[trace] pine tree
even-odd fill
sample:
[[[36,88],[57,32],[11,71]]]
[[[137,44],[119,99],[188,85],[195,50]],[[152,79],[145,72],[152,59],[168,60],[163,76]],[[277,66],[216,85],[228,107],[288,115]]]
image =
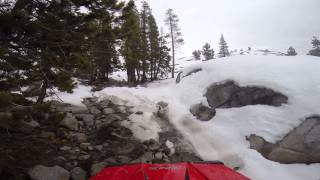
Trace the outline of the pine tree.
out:
[[[54,1],[29,1],[17,0],[10,12],[7,12],[4,19],[0,18],[8,26],[0,31],[6,35],[1,41],[6,46],[3,59],[5,65],[15,70],[11,72],[19,72],[23,71],[22,75],[15,74],[16,78],[16,87],[27,86],[35,83],[40,84],[39,91],[35,96],[37,97],[37,103],[42,103],[49,91],[53,92],[53,89],[56,88],[61,91],[71,92],[75,85],[72,79],[73,72],[82,64],[86,61],[83,57],[83,50],[81,45],[84,39],[84,35],[81,31],[81,17],[76,15],[70,8],[76,6],[76,1],[67,0],[62,3]],[[11,22],[6,22],[8,20]]]
[[[149,29],[148,36],[150,44],[150,72],[151,80],[153,80],[157,79],[157,69],[158,63],[157,65],[157,60],[159,60],[161,55],[160,54],[160,37],[158,27],[156,23],[155,19],[151,13],[151,10],[150,13],[148,15],[148,23]]]
[[[205,60],[209,60],[214,58],[214,51],[211,47],[209,43],[207,43],[203,46],[203,50],[202,53],[205,59]]]
[[[320,56],[320,41],[317,37],[313,37],[312,43],[313,47],[313,49],[309,51],[309,53],[307,54],[314,56]]]
[[[220,42],[219,41],[220,49],[218,55],[220,58],[223,57],[231,56],[230,55],[229,50],[228,51],[228,46],[225,40],[223,35],[221,35]]]
[[[91,62],[90,66],[91,76],[91,82],[102,82],[108,80],[108,75],[118,68],[120,64],[118,54],[116,49],[118,36],[118,29],[119,29],[117,21],[119,20],[119,16],[114,15],[122,9],[123,4],[118,4],[117,1],[106,2],[104,1],[97,2],[92,2],[86,5],[90,11],[90,14],[88,14],[86,19],[87,29],[87,33],[88,52]]]
[[[168,44],[167,40],[169,37],[169,35],[164,35],[163,31],[161,31],[161,34],[159,39],[160,47],[160,57],[157,63],[157,69],[156,74],[155,76],[157,77],[164,78],[168,76],[168,72],[169,74],[171,70],[172,71],[170,67],[170,58],[171,60],[170,53],[170,48],[168,48],[167,44]]]
[[[149,62],[148,61],[150,57],[149,45],[148,36],[148,30],[149,32],[148,25],[149,25],[148,18],[149,15],[151,10],[147,2],[143,0],[142,5],[142,11],[140,16],[141,28],[141,39],[142,43],[141,50],[142,60],[141,58],[142,63],[141,67],[143,68],[141,69],[142,73],[141,82],[143,83],[147,81],[147,76],[148,66]]]
[[[287,54],[285,55],[290,56],[296,56],[297,54],[296,50],[291,46],[288,48]]]
[[[136,74],[139,74],[139,63],[142,58],[142,49],[141,30],[140,23],[139,14],[136,8],[135,4],[133,0],[130,0],[123,10],[123,18],[122,16],[123,21],[122,28],[121,30],[124,35],[123,38],[123,44],[121,48],[121,53],[125,61],[125,67],[127,72],[128,82],[130,84],[135,84],[137,83],[137,79]]]
[[[199,50],[196,50],[192,52],[193,57],[197,60],[200,60],[201,58],[201,53],[203,53]]]
[[[177,15],[173,13],[173,11],[172,9],[168,9],[166,13],[166,18],[165,22],[166,24],[169,28],[171,40],[172,54],[172,78],[174,78],[175,64],[175,50],[180,47],[183,43],[184,41],[182,38],[182,34],[180,29],[178,26],[178,24],[179,20]]]

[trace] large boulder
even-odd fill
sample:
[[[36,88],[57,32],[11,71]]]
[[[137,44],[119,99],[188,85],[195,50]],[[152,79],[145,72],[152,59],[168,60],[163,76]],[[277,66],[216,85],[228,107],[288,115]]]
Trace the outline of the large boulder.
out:
[[[287,103],[288,98],[284,95],[280,93],[264,87],[249,86],[243,87],[238,86],[234,81],[227,81],[223,83],[214,84],[208,87],[205,95],[207,99],[209,105],[213,108],[225,108],[240,107],[248,105],[256,105],[258,104],[276,106],[280,106],[284,103]]]
[[[297,127],[287,134],[282,140],[275,144],[267,143],[263,138],[255,136],[250,136],[249,140],[250,142],[250,147],[259,151],[262,155],[268,159],[278,162],[283,163],[320,163],[320,116],[314,116],[308,118]]]
[[[191,105],[190,111],[195,117],[201,121],[208,121],[214,117],[216,113],[217,112],[213,109],[208,107],[201,104],[196,104],[192,106]]]
[[[29,170],[28,173],[31,179],[34,180],[69,180],[70,176],[70,173],[66,170],[61,167],[57,166],[52,167],[48,167],[41,165],[37,165]]]

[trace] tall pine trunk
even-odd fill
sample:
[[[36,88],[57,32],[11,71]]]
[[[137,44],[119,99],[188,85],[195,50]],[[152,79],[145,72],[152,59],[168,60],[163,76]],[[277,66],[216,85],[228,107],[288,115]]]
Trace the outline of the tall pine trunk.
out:
[[[48,87],[48,80],[46,78],[45,76],[40,90],[40,94],[39,95],[36,103],[38,104],[42,104],[45,98],[47,93],[46,91]]]
[[[172,26],[172,21],[170,21],[171,38],[172,44],[172,78],[174,78],[175,66],[175,51],[174,42],[175,44],[174,40],[173,27],[172,28],[173,24]]]

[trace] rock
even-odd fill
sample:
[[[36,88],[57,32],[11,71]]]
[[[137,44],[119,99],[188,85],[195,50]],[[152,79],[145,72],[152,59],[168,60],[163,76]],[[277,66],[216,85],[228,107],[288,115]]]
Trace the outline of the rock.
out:
[[[89,151],[93,151],[95,149],[91,146],[87,146],[89,147],[87,148]]]
[[[55,158],[54,159],[55,164],[61,165],[66,164],[64,163],[68,160],[62,156],[59,156]]]
[[[157,152],[155,155],[155,158],[158,159],[163,159],[163,154],[161,152]]]
[[[70,173],[71,175],[71,179],[74,180],[87,180],[87,174],[82,168],[78,167],[74,168],[73,168]]]
[[[78,143],[82,143],[87,141],[88,139],[87,135],[83,133],[76,133],[73,135],[75,139]]]
[[[21,121],[21,123],[20,128],[22,132],[26,132],[27,133],[32,132],[35,128],[40,127],[40,125],[37,121],[33,120],[29,121],[23,121],[25,120]]]
[[[168,103],[164,102],[165,101],[161,101],[157,103],[157,116],[163,119],[168,119]]]
[[[72,148],[68,146],[64,146],[59,149],[62,151],[70,151],[71,149]]]
[[[182,79],[183,78],[191,75],[200,71],[202,71],[202,68],[194,68],[196,69],[191,69],[193,70],[183,72],[179,72],[176,79],[176,83],[180,83],[180,82]]]
[[[61,112],[77,114],[84,114],[89,113],[88,109],[84,106],[77,106],[69,104],[63,103],[56,101],[52,102],[51,101],[52,108],[54,111]]]
[[[102,151],[104,146],[102,145],[98,145],[94,146],[94,150],[95,149],[99,151]]]
[[[89,106],[97,104],[98,98],[99,97],[87,97],[89,98],[84,98],[82,102],[84,104],[87,106]]]
[[[118,155],[125,155],[130,154],[134,151],[136,147],[133,143],[128,142],[126,143],[125,143],[119,146],[114,149],[114,153]]]
[[[256,149],[254,150],[260,151],[263,147],[266,142],[263,138],[255,135],[250,135],[248,139],[247,139],[250,143],[250,148],[252,149]]]
[[[104,108],[102,109],[109,107],[110,105],[110,103],[111,101],[107,99],[104,99],[99,102],[100,107]]]
[[[106,97],[106,99],[108,99],[112,104],[117,105],[121,105],[119,106],[123,105],[126,105],[127,103],[127,102],[121,99],[116,96],[112,96],[114,95]]]
[[[305,163],[308,159],[308,157],[304,154],[299,152],[293,151],[292,150],[279,147],[273,149],[271,153],[268,155],[268,159],[271,160],[278,162],[285,163]]]
[[[69,172],[61,167],[57,166],[52,167],[48,167],[40,165],[37,165],[28,171],[28,173],[31,179],[34,180],[69,180],[70,175]]]
[[[127,112],[126,107],[124,106],[118,106],[117,111],[118,112],[124,114],[128,113]]]
[[[138,111],[134,114],[141,115],[144,113],[142,111]]]
[[[159,150],[161,146],[156,140],[152,139],[145,141],[142,143],[147,146],[149,150],[154,151]]]
[[[314,116],[308,118],[304,121],[297,127],[290,132],[281,140],[277,144],[273,144],[266,142],[263,138],[259,137],[249,138],[250,142],[250,147],[257,150],[265,157],[270,160],[282,163],[307,163],[305,164],[314,163],[320,163],[320,116]]]
[[[93,126],[94,124],[94,122],[95,116],[91,114],[76,114],[75,117],[81,120],[85,123],[85,125],[89,126]]]
[[[153,153],[151,152],[146,152],[141,158],[146,160],[146,162],[151,162],[154,158],[153,157]]]
[[[101,163],[96,163],[91,166],[91,168],[90,175],[93,176],[94,176],[102,170],[108,165],[106,162],[99,162]]]
[[[256,105],[258,104],[276,106],[280,106],[284,103],[287,103],[288,98],[284,95],[280,93],[267,88],[253,86],[241,87],[237,85],[234,81],[228,81],[223,83],[214,84],[208,87],[205,95],[209,104],[213,108],[223,108],[240,107],[248,105]]]
[[[111,108],[104,108],[103,110],[103,114],[107,115],[115,113],[115,111]]]
[[[89,143],[81,143],[80,146],[81,149],[86,150],[87,150],[90,145],[91,147],[91,144]]]
[[[128,164],[131,160],[129,157],[125,156],[117,156],[116,159],[118,163],[123,164]]]
[[[208,121],[214,117],[216,113],[216,111],[215,110],[208,107],[204,106],[201,104],[196,104],[192,106],[191,105],[190,111],[195,117],[201,121]]]
[[[80,158],[77,158],[81,161],[84,161],[90,159],[91,155],[87,154],[88,155],[82,155],[78,157]]]
[[[41,134],[39,136],[42,138],[47,139],[51,139],[51,140],[55,138],[56,137],[55,133],[51,132],[41,132]]]
[[[87,106],[87,108],[88,108],[90,113],[96,115],[98,115],[102,112],[95,106]]]
[[[67,162],[65,165],[66,168],[68,169],[72,169],[78,166],[78,162],[77,161],[73,161],[71,162]]]
[[[67,113],[66,117],[60,122],[60,125],[71,130],[78,131],[79,129],[79,123],[77,119],[70,113]]]

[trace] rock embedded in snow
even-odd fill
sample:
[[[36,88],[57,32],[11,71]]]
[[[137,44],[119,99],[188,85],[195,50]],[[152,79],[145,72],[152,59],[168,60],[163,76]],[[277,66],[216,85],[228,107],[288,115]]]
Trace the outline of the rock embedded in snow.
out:
[[[52,167],[48,167],[41,165],[37,165],[28,171],[28,173],[31,179],[34,180],[69,180],[70,174],[69,172],[61,167],[57,166]]]
[[[178,73],[176,80],[176,83],[180,83],[180,82],[182,79],[183,78],[191,75],[200,71],[202,71],[202,68],[196,68],[194,69],[193,69],[189,71],[185,71]]]
[[[66,117],[60,122],[60,125],[64,127],[74,131],[78,131],[79,129],[79,123],[77,119],[70,113],[67,113]]]
[[[168,107],[168,103],[164,102],[165,101],[161,101],[157,103],[157,110],[158,108],[157,112],[157,116],[161,118],[166,119],[168,118],[168,111],[169,111]]]
[[[280,141],[276,144],[272,144],[267,142],[261,137],[249,138],[251,148],[255,149],[267,158],[274,161],[282,163],[320,163],[320,117],[316,116],[308,118],[297,127],[290,132]]]
[[[284,95],[278,92],[273,91],[272,89],[261,87],[251,86],[241,87],[237,85],[234,81],[226,81],[226,82],[214,84],[208,87],[205,95],[207,99],[209,105],[213,108],[225,108],[240,107],[248,105],[258,105],[256,104],[275,106],[280,106],[284,103],[287,103],[288,98]]]
[[[201,121],[208,121],[214,117],[216,113],[217,112],[213,109],[205,106],[201,104],[196,104],[190,107],[190,111],[195,117]]]

